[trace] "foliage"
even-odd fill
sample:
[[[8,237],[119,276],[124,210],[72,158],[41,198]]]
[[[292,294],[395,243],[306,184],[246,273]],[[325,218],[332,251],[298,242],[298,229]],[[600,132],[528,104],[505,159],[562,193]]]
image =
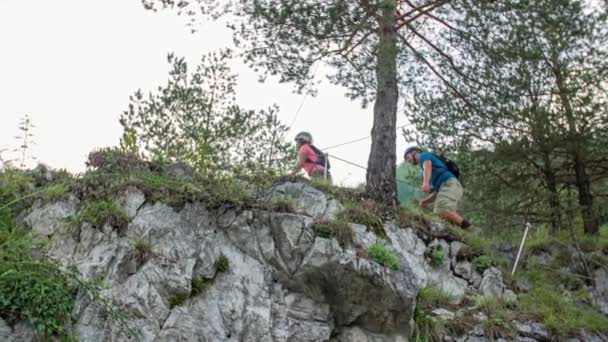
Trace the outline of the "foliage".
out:
[[[216,262],[216,270],[221,273],[224,273],[228,271],[230,267],[230,263],[229,260],[225,255],[221,254],[218,258]]]
[[[571,223],[564,220],[563,209],[571,199],[578,199],[579,215],[589,234],[597,235],[597,206],[590,191],[608,177],[605,168],[591,166],[606,163],[605,149],[607,138],[606,89],[601,85],[608,71],[606,41],[608,32],[605,28],[606,10],[589,8],[591,2],[563,0],[532,2],[487,2],[453,20],[478,40],[473,44],[457,35],[452,38],[463,48],[453,62],[453,83],[428,81],[423,88],[417,85],[427,79],[423,73],[419,78],[414,93],[406,103],[407,111],[416,127],[424,133],[424,142],[435,148],[448,147],[459,150],[458,157],[467,173],[467,194],[475,205],[468,207],[478,215],[476,222],[499,228],[506,228],[527,221],[549,223],[555,231]],[[475,82],[463,82],[458,75],[464,76]]]
[[[416,301],[416,305],[414,313],[414,326],[413,341],[421,342],[432,341],[443,341],[443,336],[450,335],[458,335],[456,334],[451,334],[452,329],[450,324],[432,316],[431,311],[436,308],[450,306],[453,298],[438,288],[432,287],[426,287],[419,290]]]
[[[370,230],[378,237],[385,240],[388,240],[382,221],[378,216],[364,206],[351,203],[346,205],[343,211],[338,214],[338,220],[342,220],[346,222],[351,222],[363,225],[365,225],[369,231]]]
[[[491,339],[500,338],[514,338],[517,336],[516,331],[511,322],[519,316],[513,311],[512,304],[504,301],[503,299],[491,297],[477,297],[476,307],[488,317],[483,323],[484,331]]]
[[[288,195],[277,195],[272,197],[270,200],[270,205],[272,211],[288,213],[295,213],[295,199]]]
[[[153,250],[152,245],[149,241],[142,240],[137,240],[134,246],[135,251],[134,256],[136,261],[138,265],[142,265],[143,264],[151,258],[154,254]]]
[[[492,266],[492,260],[489,256],[485,255],[480,255],[482,256],[479,256],[473,260],[473,264],[476,270],[482,275],[484,271]]]
[[[87,222],[96,227],[101,229],[106,223],[120,232],[125,230],[130,219],[120,204],[115,200],[100,200],[98,201],[86,203],[84,207],[79,211],[77,215],[71,218],[71,221],[78,225]]]
[[[436,267],[440,266],[444,263],[445,259],[444,252],[442,245],[439,245],[439,244],[432,247],[429,247],[426,252],[425,250],[425,255],[429,260],[430,265]]]
[[[33,139],[34,135],[32,131],[35,127],[29,114],[25,114],[21,119],[19,125],[20,135],[15,137],[19,140],[19,149],[14,152],[20,152],[21,155],[19,159],[19,167],[23,169],[26,167],[26,163],[31,160],[34,160],[35,158],[31,156],[31,148],[34,144]]]
[[[604,316],[575,302],[573,298],[565,296],[557,291],[546,286],[541,283],[536,283],[532,291],[520,295],[517,304],[519,311],[527,315],[541,319],[547,328],[553,333],[563,337],[583,331],[606,331],[608,328],[608,319]]]
[[[218,17],[229,15],[235,44],[242,52],[245,62],[265,78],[270,75],[278,75],[280,82],[294,82],[298,91],[315,92],[312,80],[318,63],[324,62],[331,66],[328,78],[331,82],[345,87],[347,96],[352,99],[361,99],[363,107],[375,100],[371,150],[368,164],[366,190],[375,198],[387,203],[394,201],[396,185],[395,178],[396,113],[400,86],[410,84],[419,71],[414,66],[431,69],[437,78],[447,82],[440,70],[456,68],[450,53],[458,54],[460,46],[452,46],[456,36],[472,40],[472,36],[448,23],[477,7],[480,2],[464,0],[446,7],[447,2],[420,4],[408,1],[354,1],[332,0],[327,1],[307,0],[243,0],[226,5],[224,0],[198,0],[177,2],[170,0],[143,0],[144,8],[152,10],[171,8],[194,19],[200,13],[204,16]]]
[[[205,279],[202,277],[193,277],[191,283],[191,288],[192,288],[191,292],[190,297],[194,297],[197,296],[205,291],[209,286],[209,282]]]
[[[46,340],[56,336],[64,340],[73,340],[69,328],[73,322],[72,314],[76,295],[86,298],[106,312],[109,318],[117,322],[121,331],[131,337],[138,337],[140,332],[130,327],[127,321],[128,317],[117,308],[110,299],[100,294],[104,289],[99,282],[82,280],[76,271],[63,269],[57,264],[43,257],[33,258],[32,253],[33,242],[30,236],[14,225],[14,218],[5,216],[0,219],[0,316],[12,322],[25,319],[33,326],[40,338]]]
[[[378,243],[376,243],[369,247],[367,252],[369,257],[376,262],[386,267],[388,267],[394,270],[399,270],[399,260],[397,256],[390,249],[383,245]]]
[[[129,108],[121,115],[120,122],[124,129],[122,145],[130,151],[140,151],[153,158],[165,161],[178,161],[190,163],[203,178],[268,171],[284,172],[293,162],[295,151],[290,143],[283,141],[288,128],[279,122],[277,115],[278,108],[274,106],[261,111],[246,110],[235,105],[236,76],[229,70],[230,51],[225,50],[218,53],[212,53],[202,57],[199,65],[190,70],[184,58],[179,58],[170,53],[167,60],[172,66],[168,83],[146,97],[138,90],[130,99]]]
[[[335,237],[343,248],[344,248],[353,244],[353,232],[350,224],[344,221],[340,220],[332,220],[328,221],[324,220],[314,221],[313,228],[316,235],[320,237],[330,239]]]
[[[137,154],[125,151],[119,148],[114,147],[98,148],[90,152],[86,162],[86,166],[106,173],[127,172],[131,172],[139,170],[144,170],[148,168],[148,164]]]
[[[177,306],[181,306],[186,300],[190,298],[189,294],[183,293],[176,293],[169,296],[168,301],[170,308],[172,309]]]

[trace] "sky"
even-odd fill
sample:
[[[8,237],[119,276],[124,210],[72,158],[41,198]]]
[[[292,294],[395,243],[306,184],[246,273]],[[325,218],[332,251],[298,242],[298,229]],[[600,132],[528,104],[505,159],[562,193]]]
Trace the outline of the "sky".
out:
[[[202,22],[194,34],[186,27],[187,19],[169,11],[155,13],[144,9],[139,0],[56,0],[0,0],[0,149],[4,160],[17,157],[19,122],[27,112],[35,126],[31,153],[37,160],[54,168],[64,168],[74,172],[84,171],[86,155],[94,148],[117,145],[123,131],[117,119],[127,107],[129,95],[138,89],[148,92],[165,83],[168,78],[169,65],[165,56],[171,52],[184,57],[194,66],[204,53],[231,46],[231,32],[218,22]],[[289,140],[302,129],[311,132],[317,147],[322,148],[369,136],[373,121],[372,106],[362,110],[359,102],[348,100],[344,95],[344,89],[324,81],[325,66],[321,65],[316,74],[316,80],[321,81],[317,97],[294,94],[292,84],[279,84],[274,78],[259,84],[256,73],[238,62],[232,70],[238,75],[237,103],[246,109],[262,109],[276,103],[280,107],[279,120],[288,125],[294,122],[288,135]],[[365,181],[365,170],[331,158],[332,155],[366,167],[370,148],[370,138],[356,143],[330,150],[334,183],[352,187]],[[405,143],[398,131],[397,152],[405,149]],[[398,113],[398,126],[405,123],[405,115]],[[29,161],[30,168],[36,162]]]

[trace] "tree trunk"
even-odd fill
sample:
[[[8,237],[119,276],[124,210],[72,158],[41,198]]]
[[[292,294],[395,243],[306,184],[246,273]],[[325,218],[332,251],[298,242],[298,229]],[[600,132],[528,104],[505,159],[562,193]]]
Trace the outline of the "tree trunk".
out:
[[[396,204],[396,180],[395,176],[396,156],[396,117],[398,98],[397,71],[396,65],[397,49],[396,35],[394,31],[395,16],[393,10],[385,9],[382,16],[377,55],[376,75],[377,81],[377,90],[374,108],[374,119],[372,131],[372,141],[366,177],[367,191],[371,197],[388,204]]]
[[[599,224],[597,216],[593,206],[593,197],[591,193],[590,180],[585,167],[585,163],[581,155],[581,151],[574,151],[574,166],[575,170],[576,184],[579,195],[579,206],[580,204],[584,225],[584,230],[586,235],[599,235]]]
[[[544,172],[545,180],[549,194],[549,198],[548,200],[550,209],[551,221],[551,226],[553,231],[557,231],[561,228],[562,224],[561,215],[561,207],[560,202],[559,193],[557,189],[557,181],[555,171],[551,167],[549,158],[545,157],[545,167]]]
[[[552,58],[553,66],[553,72],[555,76],[556,83],[568,125],[569,133],[569,151],[574,165],[575,179],[577,188],[579,195],[579,203],[584,224],[584,230],[586,235],[599,235],[599,223],[593,205],[593,197],[591,193],[590,178],[587,173],[583,147],[579,141],[580,136],[576,126],[576,118],[575,120],[573,109],[559,64],[556,56]]]

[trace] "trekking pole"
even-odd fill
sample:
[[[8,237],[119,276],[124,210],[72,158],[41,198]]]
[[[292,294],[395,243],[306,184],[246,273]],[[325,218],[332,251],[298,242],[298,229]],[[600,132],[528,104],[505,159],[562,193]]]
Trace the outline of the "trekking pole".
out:
[[[324,174],[324,179],[327,180],[327,173],[328,157],[329,157],[328,153],[325,153]]]
[[[531,226],[529,222],[526,223],[526,228],[521,242],[517,256],[513,267],[511,275],[513,276],[516,270],[518,263],[519,259],[521,255],[526,238],[530,227]]]

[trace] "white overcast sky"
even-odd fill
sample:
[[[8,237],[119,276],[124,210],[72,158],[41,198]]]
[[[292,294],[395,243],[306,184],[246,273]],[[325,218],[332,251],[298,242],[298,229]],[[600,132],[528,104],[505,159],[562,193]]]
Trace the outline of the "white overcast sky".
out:
[[[139,88],[145,91],[152,90],[167,81],[169,67],[165,57],[170,51],[194,64],[202,54],[231,45],[231,33],[218,23],[203,23],[196,34],[191,34],[186,26],[186,19],[169,12],[154,13],[143,9],[139,0],[0,0],[0,149],[6,149],[3,158],[16,156],[11,151],[17,147],[18,122],[28,112],[35,126],[32,153],[38,160],[54,168],[65,168],[74,172],[84,171],[86,153],[97,147],[117,145],[122,131],[117,118],[127,106],[129,95]],[[254,109],[264,108],[276,102],[280,108],[279,118],[286,124],[291,123],[300,104],[304,103],[289,135],[290,140],[299,130],[309,130],[320,148],[368,136],[372,126],[372,108],[361,109],[360,103],[346,99],[342,88],[324,82],[315,98],[292,94],[292,84],[279,84],[270,78],[265,84],[258,84],[256,74],[241,64],[233,70],[239,75],[237,101],[242,107]],[[331,168],[337,184],[354,185],[365,181],[365,171],[334,159]],[[342,158],[366,167],[370,145],[370,139],[329,151]],[[398,131],[398,152],[406,148],[403,139]],[[319,81],[324,79],[322,66],[315,75]],[[399,112],[398,126],[406,119]]]

